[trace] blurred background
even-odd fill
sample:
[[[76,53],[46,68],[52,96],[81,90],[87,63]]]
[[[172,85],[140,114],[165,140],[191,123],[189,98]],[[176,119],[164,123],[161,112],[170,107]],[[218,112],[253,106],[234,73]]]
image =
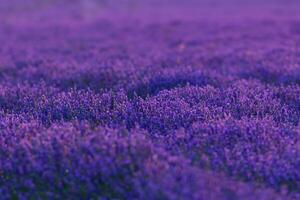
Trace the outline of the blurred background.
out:
[[[286,17],[287,14],[290,18],[292,12],[296,17],[300,7],[300,3],[296,0],[228,0],[224,1],[218,0],[0,0],[0,19],[2,22],[15,23],[34,22],[46,20],[60,23],[59,22],[66,20],[79,21],[88,21],[97,18],[101,18],[112,19],[118,17],[127,19],[141,20],[141,18],[151,20],[173,19],[178,17],[182,18],[193,19],[200,17],[226,16],[241,15],[245,15],[249,17],[257,17],[257,13],[265,18],[268,13],[273,12],[277,12],[279,17]],[[254,10],[258,13],[253,12]]]

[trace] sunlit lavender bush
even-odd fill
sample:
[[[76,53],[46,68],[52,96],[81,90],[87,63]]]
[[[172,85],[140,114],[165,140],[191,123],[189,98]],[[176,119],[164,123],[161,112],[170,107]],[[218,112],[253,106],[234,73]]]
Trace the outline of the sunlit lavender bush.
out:
[[[203,0],[128,1],[80,0],[72,1],[0,0],[0,200],[21,199],[84,199],[107,200],[111,199],[164,200],[275,200],[300,199],[300,4],[296,1],[268,0],[263,2],[230,0],[226,2]]]

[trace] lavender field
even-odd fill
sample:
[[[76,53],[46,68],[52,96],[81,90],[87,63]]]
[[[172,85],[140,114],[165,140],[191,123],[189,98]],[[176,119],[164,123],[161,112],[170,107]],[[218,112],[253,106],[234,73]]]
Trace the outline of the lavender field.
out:
[[[226,0],[118,0],[0,0],[0,200],[77,200],[279,200],[300,200],[300,2],[291,0]]]

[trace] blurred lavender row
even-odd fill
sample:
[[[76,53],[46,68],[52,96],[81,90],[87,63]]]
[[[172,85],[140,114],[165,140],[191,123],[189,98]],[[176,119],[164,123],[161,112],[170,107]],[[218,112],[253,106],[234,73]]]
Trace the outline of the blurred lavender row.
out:
[[[300,4],[296,1],[268,0],[263,2],[243,0],[218,1],[174,0],[158,1],[154,0],[140,1],[77,0],[72,1],[0,0],[0,199],[145,199],[245,200],[261,200],[300,199],[300,193],[300,52]]]

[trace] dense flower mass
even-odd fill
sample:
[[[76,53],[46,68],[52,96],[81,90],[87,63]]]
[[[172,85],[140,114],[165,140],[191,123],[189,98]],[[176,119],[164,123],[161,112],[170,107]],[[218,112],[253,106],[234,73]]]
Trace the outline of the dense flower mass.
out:
[[[45,1],[0,0],[0,200],[21,199],[93,199],[98,200],[121,199],[154,200],[285,200],[300,199],[300,5],[297,1],[267,0],[263,2],[253,1],[182,0],[108,1],[103,0]]]

